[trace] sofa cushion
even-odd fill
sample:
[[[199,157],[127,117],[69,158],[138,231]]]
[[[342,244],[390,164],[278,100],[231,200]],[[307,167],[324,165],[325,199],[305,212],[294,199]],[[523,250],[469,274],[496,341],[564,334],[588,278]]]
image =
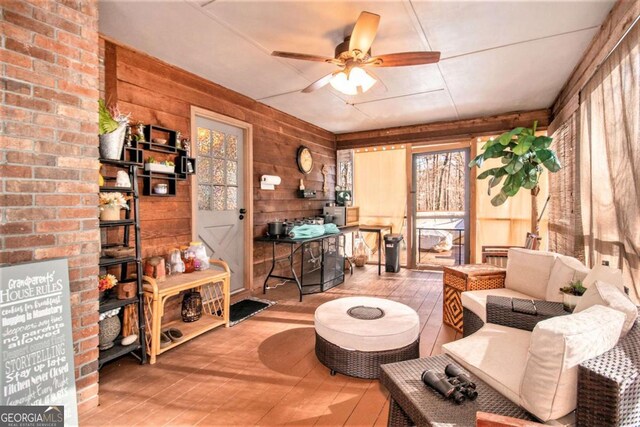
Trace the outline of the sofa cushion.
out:
[[[583,281],[583,285],[588,288],[594,283],[598,280],[612,284],[619,288],[622,291],[624,291],[624,283],[622,274],[621,270],[609,266],[599,265],[595,265],[590,271]]]
[[[520,404],[519,391],[521,379],[524,373],[531,332],[492,324],[486,324],[474,334],[459,340],[442,345],[443,351],[470,372],[474,374],[516,404]]]
[[[538,323],[531,334],[528,357],[520,388],[521,406],[543,421],[553,420],[566,415],[576,408],[578,365],[584,361],[597,356],[613,348],[617,343],[625,318],[621,312],[602,306],[593,306],[581,312],[565,316],[555,317]]]
[[[557,254],[550,252],[536,251],[518,248],[509,248],[508,255],[507,268],[505,282],[505,287],[531,296],[535,299],[544,300],[547,295],[547,287],[552,268]]]
[[[510,289],[502,288],[496,289],[470,291],[462,292],[461,296],[461,300],[463,307],[470,310],[479,317],[482,321],[486,323],[486,303],[488,295],[503,296],[501,297],[516,298],[531,299],[531,296]]]
[[[549,278],[545,300],[549,301],[562,302],[562,295],[559,290],[561,288],[566,286],[571,282],[577,280],[584,280],[590,270],[579,260],[570,256],[558,255],[554,262]]]
[[[625,320],[622,332],[622,336],[626,335],[628,331],[632,328],[635,321],[638,316],[638,311],[636,306],[624,292],[614,285],[597,279],[596,282],[589,287],[583,296],[579,299],[574,312],[577,313],[585,310],[595,305],[602,305],[622,312],[625,316]]]

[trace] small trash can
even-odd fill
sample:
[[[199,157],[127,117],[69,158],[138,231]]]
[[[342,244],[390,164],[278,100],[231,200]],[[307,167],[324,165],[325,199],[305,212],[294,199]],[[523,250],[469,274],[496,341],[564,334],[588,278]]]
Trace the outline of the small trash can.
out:
[[[396,273],[400,271],[400,244],[404,237],[400,234],[388,234],[384,236],[385,250],[385,272],[391,272]]]

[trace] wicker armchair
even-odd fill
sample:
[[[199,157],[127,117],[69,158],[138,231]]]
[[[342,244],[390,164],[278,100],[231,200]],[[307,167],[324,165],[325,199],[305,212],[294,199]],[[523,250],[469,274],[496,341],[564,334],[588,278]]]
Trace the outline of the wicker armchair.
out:
[[[577,426],[640,426],[640,317],[625,337],[621,339],[615,347],[602,355],[585,361],[579,366],[578,375],[578,387],[576,417]],[[530,331],[537,321],[544,320],[545,316],[531,316],[531,322],[523,322],[519,313],[505,314],[501,314],[501,324],[507,326]],[[491,303],[486,309],[494,311],[499,315],[501,301],[495,300],[497,304]]]
[[[527,233],[526,241],[524,246],[508,246],[490,245],[482,246],[482,263],[488,263],[502,268],[506,267],[508,249],[512,247],[519,247],[527,249],[538,250],[541,242],[541,237],[535,234]]]

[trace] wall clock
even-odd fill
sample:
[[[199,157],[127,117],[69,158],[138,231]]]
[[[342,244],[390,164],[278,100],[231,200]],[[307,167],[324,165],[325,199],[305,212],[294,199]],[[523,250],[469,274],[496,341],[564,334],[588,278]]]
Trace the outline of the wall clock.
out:
[[[305,174],[309,174],[313,168],[313,158],[311,152],[308,147],[300,146],[297,152],[297,162],[299,170]]]

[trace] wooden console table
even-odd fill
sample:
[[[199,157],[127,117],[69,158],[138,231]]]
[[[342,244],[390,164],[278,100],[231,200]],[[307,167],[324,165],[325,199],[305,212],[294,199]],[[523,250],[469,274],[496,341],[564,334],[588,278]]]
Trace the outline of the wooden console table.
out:
[[[150,364],[154,364],[158,355],[203,333],[222,325],[229,326],[230,280],[230,271],[228,265],[223,261],[211,259],[211,264],[221,266],[223,270],[212,269],[170,276],[164,282],[157,282],[150,277],[144,276],[144,313],[147,326],[145,340],[147,353],[150,357]],[[203,312],[202,316],[198,321],[186,323],[180,319],[162,324],[166,301],[171,297],[192,289],[198,290],[202,294]],[[161,331],[170,328],[178,328],[183,334],[182,339],[161,348],[160,341]]]

